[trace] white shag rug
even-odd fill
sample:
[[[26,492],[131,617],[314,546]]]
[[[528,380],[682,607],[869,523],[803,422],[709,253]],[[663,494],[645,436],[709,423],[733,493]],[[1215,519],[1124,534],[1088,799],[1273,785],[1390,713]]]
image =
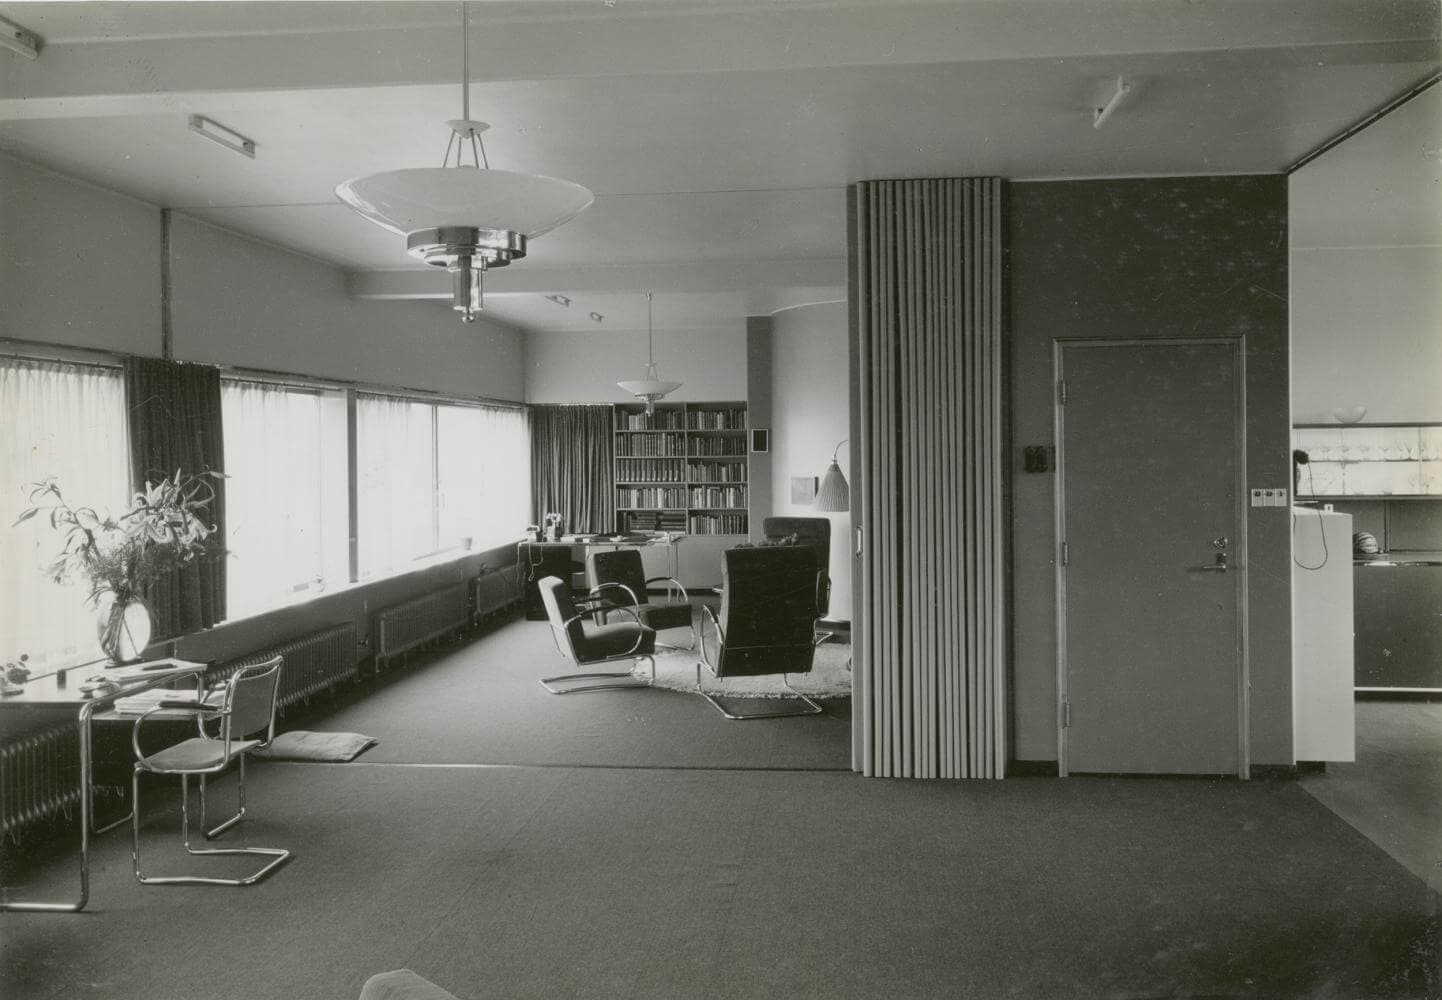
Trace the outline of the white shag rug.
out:
[[[808,673],[786,675],[792,690],[788,690],[781,675],[766,675],[750,677],[730,677],[720,681],[703,665],[701,672],[701,689],[724,698],[778,698],[792,696],[794,692],[817,698],[849,697],[852,693],[851,648],[849,644],[827,641],[816,648],[812,670]],[[655,687],[692,693],[696,691],[696,664],[701,660],[698,650],[657,650]],[[664,642],[686,642],[691,634],[684,629],[662,631],[658,637]],[[633,671],[638,678],[650,679],[650,668],[642,660]]]

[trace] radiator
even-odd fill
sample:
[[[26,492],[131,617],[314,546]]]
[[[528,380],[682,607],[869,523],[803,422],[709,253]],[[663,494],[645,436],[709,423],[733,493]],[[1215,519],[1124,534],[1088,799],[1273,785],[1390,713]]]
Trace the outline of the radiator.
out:
[[[79,804],[78,745],[77,723],[72,721],[35,731],[0,742],[0,838],[9,836],[25,825]]]
[[[513,567],[504,567],[483,572],[471,581],[473,619],[478,620],[489,615],[508,610],[520,600],[520,595]]]
[[[376,643],[375,655],[378,665],[423,643],[469,624],[471,615],[469,588],[465,583],[443,588],[380,611],[375,615],[374,632]]]
[[[278,704],[283,708],[359,675],[355,633],[352,625],[348,623],[316,632],[221,663],[208,670],[206,676],[209,682],[227,679],[241,667],[260,663],[279,655],[283,657]]]

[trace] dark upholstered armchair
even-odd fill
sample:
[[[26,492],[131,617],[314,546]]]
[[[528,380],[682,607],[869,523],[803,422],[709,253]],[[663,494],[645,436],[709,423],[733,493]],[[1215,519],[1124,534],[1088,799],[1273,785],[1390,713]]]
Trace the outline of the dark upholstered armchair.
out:
[[[537,584],[556,644],[560,652],[579,666],[627,660],[649,662],[653,683],[655,679],[655,631],[643,625],[631,609],[611,607],[605,609],[630,615],[631,621],[587,626],[584,621],[602,608],[603,601],[593,598],[576,601],[571,597],[569,584],[556,577],[543,577]],[[647,682],[634,678],[629,670],[617,672],[585,672],[542,678],[540,684],[553,694],[650,686]],[[614,683],[585,684],[561,689],[554,686],[560,682],[607,680]]]
[[[656,630],[671,628],[687,628],[691,630],[691,642],[687,649],[695,649],[696,639],[693,611],[686,590],[680,582],[670,577],[646,578],[639,548],[593,551],[588,557],[588,579],[591,586],[591,595],[619,608],[630,608],[644,625]],[[667,585],[666,603],[651,603],[649,595],[649,584],[665,581]]]
[[[831,533],[831,521],[824,517],[792,516],[774,516],[763,518],[763,534],[766,540],[771,542],[795,536],[796,543],[811,548],[815,553],[818,573],[829,580],[829,568]],[[823,614],[827,611],[824,605],[821,609]]]
[[[780,674],[789,689],[788,674],[810,672],[813,664],[815,623],[824,605],[826,589],[812,548],[800,545],[728,549],[723,555],[723,583],[719,617],[703,607],[700,639],[702,660],[697,666],[697,690],[728,719],[770,718],[821,713],[822,706],[793,690],[805,707],[783,711],[747,714],[734,713],[701,688],[701,669],[703,664],[718,678]]]

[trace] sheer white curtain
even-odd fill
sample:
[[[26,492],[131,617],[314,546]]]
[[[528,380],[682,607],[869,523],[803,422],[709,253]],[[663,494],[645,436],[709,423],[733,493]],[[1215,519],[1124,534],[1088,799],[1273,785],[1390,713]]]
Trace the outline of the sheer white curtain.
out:
[[[416,558],[437,550],[434,429],[433,404],[385,396],[359,395],[356,400],[359,574],[362,579],[402,571]]]
[[[26,652],[34,665],[102,657],[96,637],[97,613],[85,600],[90,588],[87,580],[60,587],[46,578],[45,570],[60,550],[63,539],[43,515],[11,528],[26,506],[29,484],[53,476],[71,505],[93,507],[99,513],[119,515],[129,508],[129,467],[123,380],[119,369],[0,359],[0,507],[0,660],[9,661]]]
[[[226,484],[227,593],[228,616],[234,618],[274,608],[349,581],[346,418],[343,394],[240,380],[222,381]]]
[[[457,546],[470,537],[472,548],[481,549],[502,545],[518,537],[529,517],[530,453],[524,410],[497,407],[441,405],[437,407],[437,452],[440,547]]]

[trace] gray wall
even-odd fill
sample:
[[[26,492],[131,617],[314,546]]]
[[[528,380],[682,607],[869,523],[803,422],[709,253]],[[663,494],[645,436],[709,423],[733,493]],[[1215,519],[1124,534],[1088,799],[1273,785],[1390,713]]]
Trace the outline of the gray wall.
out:
[[[1010,189],[1008,259],[1011,337],[1013,668],[1014,756],[1020,760],[1055,761],[1056,674],[1053,475],[1022,473],[1021,450],[1024,445],[1053,444],[1052,349],[1055,338],[1246,337],[1247,479],[1252,488],[1290,484],[1287,226],[1287,178],[1271,175],[1011,184]],[[1248,637],[1251,661],[1251,743],[1253,764],[1292,764],[1289,511],[1285,508],[1249,508]]]

